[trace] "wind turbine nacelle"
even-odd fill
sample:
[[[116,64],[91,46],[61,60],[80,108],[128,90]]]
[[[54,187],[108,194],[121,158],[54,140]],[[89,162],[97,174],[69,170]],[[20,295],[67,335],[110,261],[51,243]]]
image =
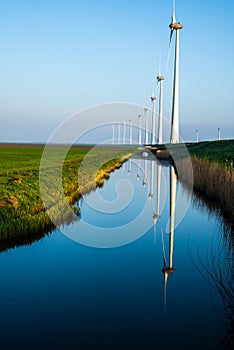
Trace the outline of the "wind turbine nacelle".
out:
[[[183,25],[179,23],[172,23],[168,26],[173,30],[179,30],[183,28]]]
[[[157,78],[158,82],[165,80],[166,79],[162,76],[158,76]]]
[[[156,100],[156,97],[154,96],[152,96],[151,99],[152,102]]]
[[[160,215],[156,214],[154,214],[153,219],[156,220],[160,218]]]

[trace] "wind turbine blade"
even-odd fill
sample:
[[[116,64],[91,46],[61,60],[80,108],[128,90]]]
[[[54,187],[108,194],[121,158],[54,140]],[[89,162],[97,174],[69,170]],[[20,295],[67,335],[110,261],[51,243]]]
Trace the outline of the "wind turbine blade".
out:
[[[175,1],[173,0],[172,3],[172,24],[176,23],[175,12]]]
[[[174,30],[172,29],[170,34],[170,38],[168,52],[167,56],[166,69],[166,74],[168,71],[169,63],[171,48],[171,43],[173,35]]]
[[[160,76],[161,68],[162,54],[162,50],[160,50],[159,62],[158,71],[158,78]]]
[[[169,46],[171,46],[171,43],[173,35],[174,30],[172,29],[171,28],[170,39]]]

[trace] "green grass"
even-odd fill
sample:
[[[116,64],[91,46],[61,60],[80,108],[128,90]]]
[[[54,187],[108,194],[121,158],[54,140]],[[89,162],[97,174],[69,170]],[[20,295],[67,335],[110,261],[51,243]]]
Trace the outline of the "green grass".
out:
[[[40,195],[39,176],[39,170],[43,149],[42,145],[2,145],[0,147],[0,240],[27,234],[51,230],[53,226],[46,212]],[[129,149],[108,147],[94,149],[90,155],[89,153],[90,147],[85,146],[83,147],[72,147],[69,151],[62,166],[62,181],[64,193],[67,202],[71,206],[80,198],[82,194],[103,185],[104,179],[109,178],[109,172],[120,166],[124,158],[130,151]],[[50,213],[59,224],[69,223],[74,217],[72,217],[62,210],[63,207],[61,199],[56,192],[56,188],[49,186],[47,190],[52,206]],[[48,164],[41,170],[54,179],[58,175],[58,171],[61,166],[60,156],[60,152],[65,149],[62,147],[53,147],[49,149]],[[78,173],[84,157],[86,166],[78,179]],[[73,207],[76,212],[78,219],[79,213],[76,207]]]
[[[205,195],[210,199],[215,201],[218,205],[223,215],[232,223],[234,219],[234,166],[233,168],[234,160],[234,140],[224,140],[220,141],[210,141],[186,144],[191,157],[193,169],[193,186],[195,190]],[[188,183],[191,176],[188,173],[189,166],[186,165],[186,160],[181,159],[180,164],[180,175],[182,180]]]
[[[207,160],[213,162],[217,162],[225,166],[229,167],[233,167],[234,161],[234,140],[223,140],[219,141],[208,141],[196,143],[190,143],[186,144],[189,151],[190,155],[195,156],[200,159],[202,159]]]

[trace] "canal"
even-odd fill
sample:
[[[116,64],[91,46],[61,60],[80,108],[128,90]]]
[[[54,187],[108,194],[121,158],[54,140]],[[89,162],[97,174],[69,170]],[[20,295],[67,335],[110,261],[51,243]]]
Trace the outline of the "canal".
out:
[[[230,306],[232,302],[230,298],[233,281],[231,260],[232,256],[231,228],[214,212],[188,190],[177,178],[173,167],[168,164],[160,164],[155,161],[139,159],[131,159],[112,174],[102,187],[84,196],[77,204],[80,209],[80,220],[68,226],[55,231],[33,243],[4,251],[0,255],[0,349],[7,349],[178,349],[220,349],[228,346],[232,316]]]

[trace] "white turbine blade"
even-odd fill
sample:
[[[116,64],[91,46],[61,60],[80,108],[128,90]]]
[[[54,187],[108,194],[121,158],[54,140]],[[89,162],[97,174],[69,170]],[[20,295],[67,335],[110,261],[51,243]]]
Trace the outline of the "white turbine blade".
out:
[[[172,28],[170,35],[170,40],[168,50],[166,65],[166,70],[165,70],[167,74],[168,70],[170,57],[171,47],[171,43],[174,30]]]
[[[169,48],[171,45],[171,43],[173,35],[174,29],[171,29],[170,37]]]
[[[173,0],[172,3],[172,24],[176,23],[175,12],[175,1]]]
[[[160,50],[159,62],[158,73],[158,78],[161,74],[159,73],[161,72],[161,68],[162,54],[162,50]]]

